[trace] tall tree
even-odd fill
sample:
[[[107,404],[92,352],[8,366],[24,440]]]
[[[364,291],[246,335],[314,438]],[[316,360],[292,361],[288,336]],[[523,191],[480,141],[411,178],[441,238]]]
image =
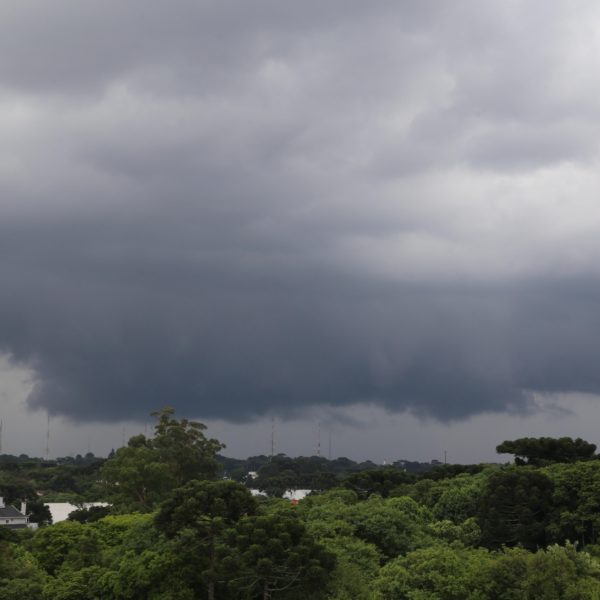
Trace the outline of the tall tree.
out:
[[[546,437],[539,438],[521,438],[514,440],[507,440],[496,447],[497,453],[515,454],[515,464],[520,465],[528,464],[536,466],[541,466],[556,462],[561,463],[570,463],[593,458],[597,446],[580,438],[574,440],[569,437],[554,438]]]
[[[217,476],[219,465],[215,458],[217,453],[226,446],[215,439],[207,438],[204,434],[206,428],[204,424],[183,418],[179,420],[173,418],[174,408],[168,407],[152,414],[157,420],[152,445],[163,462],[170,465],[173,470],[172,475],[178,487],[189,481],[195,479],[211,479]]]
[[[166,499],[172,489],[183,485],[190,480],[215,479],[219,467],[215,457],[217,452],[225,446],[214,439],[207,438],[204,434],[205,426],[201,423],[184,419],[178,420],[173,418],[174,409],[168,407],[159,412],[153,413],[157,420],[154,438],[139,435],[131,438],[126,446],[118,450],[113,458],[107,460],[101,470],[101,478],[106,486],[109,498],[117,510],[126,511],[150,511],[160,502]]]
[[[191,581],[192,585],[206,589],[208,600],[214,600],[217,582],[228,577],[226,566],[231,564],[231,548],[226,541],[227,532],[242,516],[254,514],[256,510],[256,504],[248,489],[238,483],[231,481],[191,481],[185,486],[174,491],[173,495],[161,507],[155,519],[155,523],[158,529],[174,540],[174,545],[181,560],[189,565],[193,565],[192,569],[187,571],[195,581]]]
[[[324,597],[328,579],[336,564],[335,556],[328,552],[308,534],[303,524],[296,515],[280,512],[274,514],[244,517],[237,525],[229,543],[238,550],[238,566],[236,575],[230,582],[230,588],[240,593],[245,597],[266,600],[277,597],[286,598],[307,598],[316,599]]]
[[[556,464],[546,467],[544,471],[552,481],[554,485],[553,499],[554,509],[551,521],[548,528],[551,539],[562,544],[566,540],[579,541],[582,547],[589,543],[597,544],[600,528],[600,461],[587,461],[573,464]]]
[[[521,545],[526,548],[533,549],[546,544],[546,528],[549,522],[553,506],[552,502],[553,484],[546,475],[530,467],[513,467],[500,470],[489,477],[481,494],[478,507],[478,521],[481,528],[483,544],[491,548],[498,548],[504,545],[509,546]]]

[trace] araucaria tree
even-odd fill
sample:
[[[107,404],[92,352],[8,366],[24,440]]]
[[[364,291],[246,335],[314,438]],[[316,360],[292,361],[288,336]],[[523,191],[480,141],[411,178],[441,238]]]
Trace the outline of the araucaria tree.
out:
[[[229,530],[244,516],[254,514],[256,510],[256,503],[249,490],[241,484],[231,481],[190,481],[187,485],[177,489],[161,507],[155,518],[156,527],[173,541],[173,547],[182,566],[181,572],[192,589],[207,589],[207,600],[214,600],[217,582],[231,578],[231,565],[235,563],[235,550],[228,545]]]
[[[514,440],[506,440],[495,448],[498,453],[515,454],[515,465],[527,465],[542,466],[554,463],[571,463],[592,459],[596,450],[596,445],[579,438],[574,440],[569,437],[554,438],[546,437],[538,438],[521,438]]]

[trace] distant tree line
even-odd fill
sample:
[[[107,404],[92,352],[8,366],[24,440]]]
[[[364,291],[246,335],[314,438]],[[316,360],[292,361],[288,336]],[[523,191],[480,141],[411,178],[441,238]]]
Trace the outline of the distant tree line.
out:
[[[93,499],[108,501],[111,506],[77,510],[64,522],[30,531],[0,530],[0,600],[269,600],[396,600],[592,600],[600,598],[600,467],[593,444],[577,439],[526,438],[500,443],[497,451],[515,454],[515,465],[439,465],[417,474],[396,466],[359,465],[345,459],[258,457],[237,463],[239,481],[223,478],[222,444],[206,436],[203,424],[175,417],[172,408],[157,412],[153,437],[134,436],[108,460],[88,456],[54,463],[20,456],[18,461],[0,461],[0,471],[10,499],[30,493],[95,495]],[[286,486],[314,482],[322,488],[296,505],[277,497]],[[272,497],[253,497],[247,487],[258,482],[270,492]],[[250,483],[243,472],[251,463],[259,476]]]

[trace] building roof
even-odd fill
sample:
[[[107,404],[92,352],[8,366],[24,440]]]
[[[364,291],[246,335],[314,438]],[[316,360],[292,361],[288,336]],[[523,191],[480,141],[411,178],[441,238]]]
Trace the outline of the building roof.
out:
[[[0,508],[0,519],[12,518],[25,517],[19,510],[12,506],[8,505]]]

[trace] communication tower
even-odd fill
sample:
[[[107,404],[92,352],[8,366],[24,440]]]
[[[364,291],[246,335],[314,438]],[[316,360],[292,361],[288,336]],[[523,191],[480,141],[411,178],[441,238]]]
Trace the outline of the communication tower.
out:
[[[47,415],[47,424],[46,437],[46,441],[45,456],[46,460],[49,460],[49,456],[50,434],[50,416],[48,412]]]

